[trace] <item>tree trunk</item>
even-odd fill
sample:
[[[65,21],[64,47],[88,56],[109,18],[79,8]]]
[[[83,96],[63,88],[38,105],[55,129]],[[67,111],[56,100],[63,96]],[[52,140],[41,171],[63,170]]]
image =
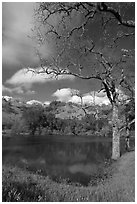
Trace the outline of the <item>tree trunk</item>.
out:
[[[113,130],[113,134],[112,149],[112,159],[117,160],[120,156],[120,133],[118,127],[119,127],[118,120],[118,108],[116,104],[115,103],[111,106],[113,107],[112,114],[112,118]]]

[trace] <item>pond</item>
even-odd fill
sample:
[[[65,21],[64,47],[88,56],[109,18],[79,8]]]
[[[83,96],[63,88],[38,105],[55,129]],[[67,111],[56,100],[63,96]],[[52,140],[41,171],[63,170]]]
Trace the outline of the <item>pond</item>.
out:
[[[93,176],[97,174],[97,172],[102,171],[102,167],[104,163],[108,161],[111,157],[112,142],[110,138],[80,137],[81,138],[76,137],[66,136],[54,136],[50,135],[45,137],[25,137],[21,136],[10,138],[3,138],[2,143],[3,146],[2,155],[3,164],[15,165],[28,170],[39,174],[48,176],[54,180],[58,181],[58,183],[60,179],[67,179],[72,182],[77,182],[83,185],[87,185],[91,178]],[[121,142],[121,152],[124,153],[124,142]]]

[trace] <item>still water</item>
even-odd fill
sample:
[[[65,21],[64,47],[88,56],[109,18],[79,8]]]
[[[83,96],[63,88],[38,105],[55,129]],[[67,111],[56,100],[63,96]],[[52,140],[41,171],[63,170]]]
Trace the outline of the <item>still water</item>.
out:
[[[90,178],[94,175],[99,171],[101,171],[102,165],[104,163],[111,158],[111,154],[112,144],[111,139],[103,138],[86,138],[82,137],[78,138],[74,137],[51,136],[45,137],[22,137],[18,137],[10,138],[3,138],[2,144],[3,146],[3,154],[2,156],[3,160],[3,164],[9,164],[16,165],[22,168],[24,168],[37,173],[51,177],[54,180],[65,179],[85,185],[89,182]],[[121,148],[122,154],[124,151],[124,145],[121,141]]]

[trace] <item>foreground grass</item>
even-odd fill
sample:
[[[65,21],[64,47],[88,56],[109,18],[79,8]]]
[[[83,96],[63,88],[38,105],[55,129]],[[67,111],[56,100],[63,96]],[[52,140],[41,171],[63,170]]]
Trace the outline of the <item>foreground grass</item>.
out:
[[[20,169],[16,167],[12,167],[3,165],[3,189],[2,196],[3,201],[7,202],[9,201],[13,202],[18,201],[26,202],[31,202],[35,201],[36,202],[40,201],[55,202],[59,202],[63,201],[65,202],[83,201],[106,202],[134,202],[135,198],[135,154],[133,151],[122,156],[118,161],[113,163],[111,167],[112,177],[110,177],[104,181],[99,183],[97,186],[90,186],[86,187],[80,186],[70,185],[66,183],[58,183],[53,181],[48,177],[46,177],[31,173],[28,171]]]

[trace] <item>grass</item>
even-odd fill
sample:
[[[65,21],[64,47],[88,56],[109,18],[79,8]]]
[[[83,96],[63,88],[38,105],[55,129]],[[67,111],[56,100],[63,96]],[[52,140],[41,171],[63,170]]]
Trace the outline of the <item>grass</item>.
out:
[[[112,178],[108,179],[105,183],[97,187],[98,194],[102,201],[107,202],[105,201],[114,202],[134,202],[135,200],[135,152],[129,152],[124,155],[116,162],[114,164],[113,168],[115,168]],[[97,201],[100,201],[100,198],[97,198]]]
[[[82,186],[76,186],[72,184],[62,183],[58,183],[53,181],[48,177],[41,176],[19,168],[18,167],[14,167],[3,165],[3,181],[2,202],[14,202],[18,201],[23,202],[33,202],[33,201],[37,202],[41,201],[54,202],[75,202],[79,201],[80,202],[84,201],[84,202],[88,201],[95,202],[135,202],[135,152],[130,152],[123,155],[119,160],[115,162],[109,168],[109,172],[111,170],[112,176],[100,182],[95,186],[90,185],[86,187]]]

